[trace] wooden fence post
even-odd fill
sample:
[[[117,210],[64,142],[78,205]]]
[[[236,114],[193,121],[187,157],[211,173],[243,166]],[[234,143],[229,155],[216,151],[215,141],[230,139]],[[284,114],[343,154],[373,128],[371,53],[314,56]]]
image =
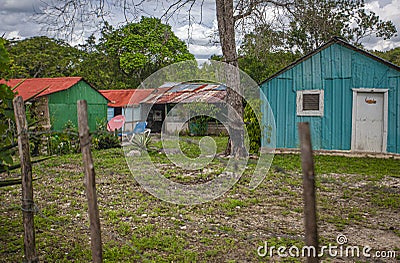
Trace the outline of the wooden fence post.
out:
[[[311,263],[318,262],[318,239],[316,211],[315,183],[314,165],[311,140],[309,122],[303,122],[298,124],[298,129],[300,141],[301,149],[301,154],[303,177],[303,196],[304,200],[305,230],[305,242],[306,246],[311,246],[315,248],[315,254],[307,257],[307,262]]]
[[[25,261],[30,263],[33,262],[38,262],[38,258],[36,253],[34,223],[34,204],[33,197],[32,174],[32,169],[30,157],[30,153],[28,131],[28,127],[26,119],[25,109],[23,100],[21,96],[17,96],[13,101],[14,112],[18,136],[18,144],[21,166],[22,190],[22,207],[24,231],[24,247]]]
[[[87,106],[87,102],[84,100],[80,100],[77,102],[78,118],[78,122],[80,143],[83,159],[85,179],[84,182],[86,188],[86,192],[88,201],[88,208],[90,224],[92,258],[94,263],[102,262],[102,249],[101,232],[100,225],[99,212],[97,204],[97,198],[95,180],[95,174],[91,151],[90,148],[91,141],[91,137],[89,133],[88,119]]]

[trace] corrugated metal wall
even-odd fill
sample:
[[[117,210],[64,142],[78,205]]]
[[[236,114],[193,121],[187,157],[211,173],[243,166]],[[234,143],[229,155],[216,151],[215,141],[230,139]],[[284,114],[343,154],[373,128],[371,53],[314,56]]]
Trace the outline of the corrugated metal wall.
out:
[[[389,88],[390,86],[389,95],[389,99],[388,128],[388,135],[387,152],[393,152],[400,153],[400,76],[389,75]]]
[[[384,64],[353,50],[338,44],[333,44],[272,79],[263,83],[261,87],[268,99],[275,116],[277,135],[276,148],[299,148],[297,129],[297,122],[307,121],[311,123],[313,147],[315,149],[340,150],[350,150],[351,146],[352,120],[352,88],[380,88],[389,89],[388,116],[388,138],[387,151],[400,153],[400,73]],[[320,117],[296,116],[296,90],[324,90],[324,115]],[[263,146],[268,146],[264,139]]]
[[[49,105],[50,119],[52,126],[52,130],[60,131],[64,129],[66,123],[70,120],[77,126],[77,100],[86,100],[88,104],[88,118],[90,130],[95,130],[96,126],[96,121],[102,120],[106,120],[107,116],[107,101],[101,94],[96,91],[85,82],[81,81],[72,87],[66,90],[54,93],[49,95]]]

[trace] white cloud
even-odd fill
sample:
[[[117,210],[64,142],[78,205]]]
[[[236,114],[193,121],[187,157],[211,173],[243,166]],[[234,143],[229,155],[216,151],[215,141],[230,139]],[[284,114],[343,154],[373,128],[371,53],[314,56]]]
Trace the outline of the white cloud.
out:
[[[219,45],[214,44],[215,36],[217,29],[217,24],[215,19],[210,26],[204,24],[200,24],[196,23],[191,25],[184,25],[179,27],[173,28],[175,34],[179,38],[187,43],[189,47],[189,51],[194,54],[197,59],[208,59],[211,55],[218,54],[218,55],[222,53]]]
[[[44,35],[40,31],[40,26],[29,19],[30,18],[23,13],[15,12],[6,13],[0,12],[0,35],[6,34],[5,36],[10,39],[9,35],[13,32],[14,36],[17,31],[19,37],[24,38],[31,37],[37,35]]]
[[[37,8],[44,2],[36,0],[0,0],[0,35],[4,34],[8,38],[16,37],[21,38],[26,38],[41,35],[45,34],[40,30],[41,26],[36,23],[31,19],[31,15],[35,13],[35,8]]]
[[[212,36],[214,35],[216,28],[211,28],[204,25],[196,24],[191,25],[193,26],[185,25],[174,29],[174,31],[175,35],[181,39],[187,41],[190,45],[190,43],[202,45],[209,45],[211,42]]]
[[[189,24],[189,13],[190,15],[190,20],[191,24],[201,24],[210,27],[212,27],[216,18],[215,4],[215,0],[203,0],[201,1],[195,1],[195,4],[191,8],[191,10],[189,10],[192,2],[188,2],[188,4],[180,10],[168,21],[174,28],[179,27],[185,24]],[[157,12],[153,12],[156,16],[164,13],[171,1],[164,0],[164,8]]]
[[[2,0],[0,3],[0,10],[7,12],[17,12],[32,13],[38,6],[42,4],[42,2],[41,1],[33,0]]]
[[[189,47],[189,51],[197,57],[195,58],[199,58],[203,59],[208,58],[212,55],[217,54],[217,55],[221,55],[222,53],[220,46],[211,46],[194,45],[190,45]]]
[[[380,1],[374,0],[367,0],[366,2],[367,4],[373,2],[378,2],[379,6],[379,7],[383,7],[392,2],[392,0],[378,0]]]
[[[20,31],[13,31],[9,32],[4,36],[8,39],[21,39],[22,37],[19,32]]]
[[[383,1],[373,1],[371,2],[366,4],[366,9],[373,11],[381,17],[381,19],[394,21],[393,22],[398,25],[399,25],[400,19],[400,0],[392,0],[390,3],[382,4]]]
[[[399,42],[396,42],[384,40],[381,39],[376,42],[372,43],[366,43],[365,46],[367,49],[372,50],[386,51],[400,46]]]
[[[366,48],[370,49],[379,50],[386,50],[394,48],[400,46],[400,0],[395,0],[387,1],[389,0],[379,1],[375,0],[370,2],[366,4],[366,8],[376,13],[380,18],[384,20],[388,20],[392,21],[395,25],[398,31],[397,36],[389,40],[384,40],[373,37],[366,38],[363,42]]]

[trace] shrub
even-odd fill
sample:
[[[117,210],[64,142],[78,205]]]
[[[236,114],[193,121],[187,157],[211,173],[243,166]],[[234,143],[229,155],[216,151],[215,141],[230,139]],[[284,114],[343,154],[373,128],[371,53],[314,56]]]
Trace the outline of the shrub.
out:
[[[183,108],[185,113],[189,114],[189,129],[190,133],[194,135],[198,135],[202,136],[207,134],[208,122],[213,121],[217,121],[215,118],[220,109],[216,106],[212,104],[209,104],[202,102],[195,101],[190,103],[184,104]]]
[[[107,121],[105,120],[98,120],[96,124],[96,131],[93,136],[92,139],[92,146],[96,149],[103,149],[116,148],[121,146],[118,136],[115,136],[114,133],[107,131]]]
[[[258,154],[261,146],[261,135],[262,137],[260,125],[257,118],[256,114],[252,108],[249,103],[247,103],[244,110],[244,121],[246,124],[246,128],[248,133],[249,139],[249,148],[250,146],[249,152],[253,154]],[[258,110],[260,109],[260,101],[253,101],[252,104],[255,105],[257,111]]]
[[[73,153],[78,153],[80,150],[80,145],[78,132],[77,127],[71,122],[73,121],[68,121],[65,125],[65,126],[62,132],[56,132],[51,134],[49,143],[50,147],[50,154],[57,154],[59,155]]]
[[[140,150],[144,150],[148,149],[149,146],[151,142],[151,137],[144,134],[136,134],[132,140],[132,143],[134,147],[139,149]]]

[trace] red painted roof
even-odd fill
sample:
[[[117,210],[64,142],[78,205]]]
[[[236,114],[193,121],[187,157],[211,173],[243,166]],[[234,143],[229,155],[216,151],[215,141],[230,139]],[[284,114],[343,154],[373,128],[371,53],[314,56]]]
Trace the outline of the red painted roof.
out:
[[[153,91],[155,89],[130,89],[126,90],[99,90],[100,93],[104,96],[110,101],[108,104],[109,107],[123,107],[129,105],[137,105],[143,100],[149,96]]]
[[[57,78],[42,78],[20,79],[11,79],[7,81],[3,80],[4,79],[0,80],[0,83],[5,84],[11,87],[15,87],[17,84],[21,83],[15,90],[23,99],[25,101],[33,97],[38,97],[45,96],[50,94],[68,89],[73,86],[81,80],[82,80],[82,77],[59,77]]]

